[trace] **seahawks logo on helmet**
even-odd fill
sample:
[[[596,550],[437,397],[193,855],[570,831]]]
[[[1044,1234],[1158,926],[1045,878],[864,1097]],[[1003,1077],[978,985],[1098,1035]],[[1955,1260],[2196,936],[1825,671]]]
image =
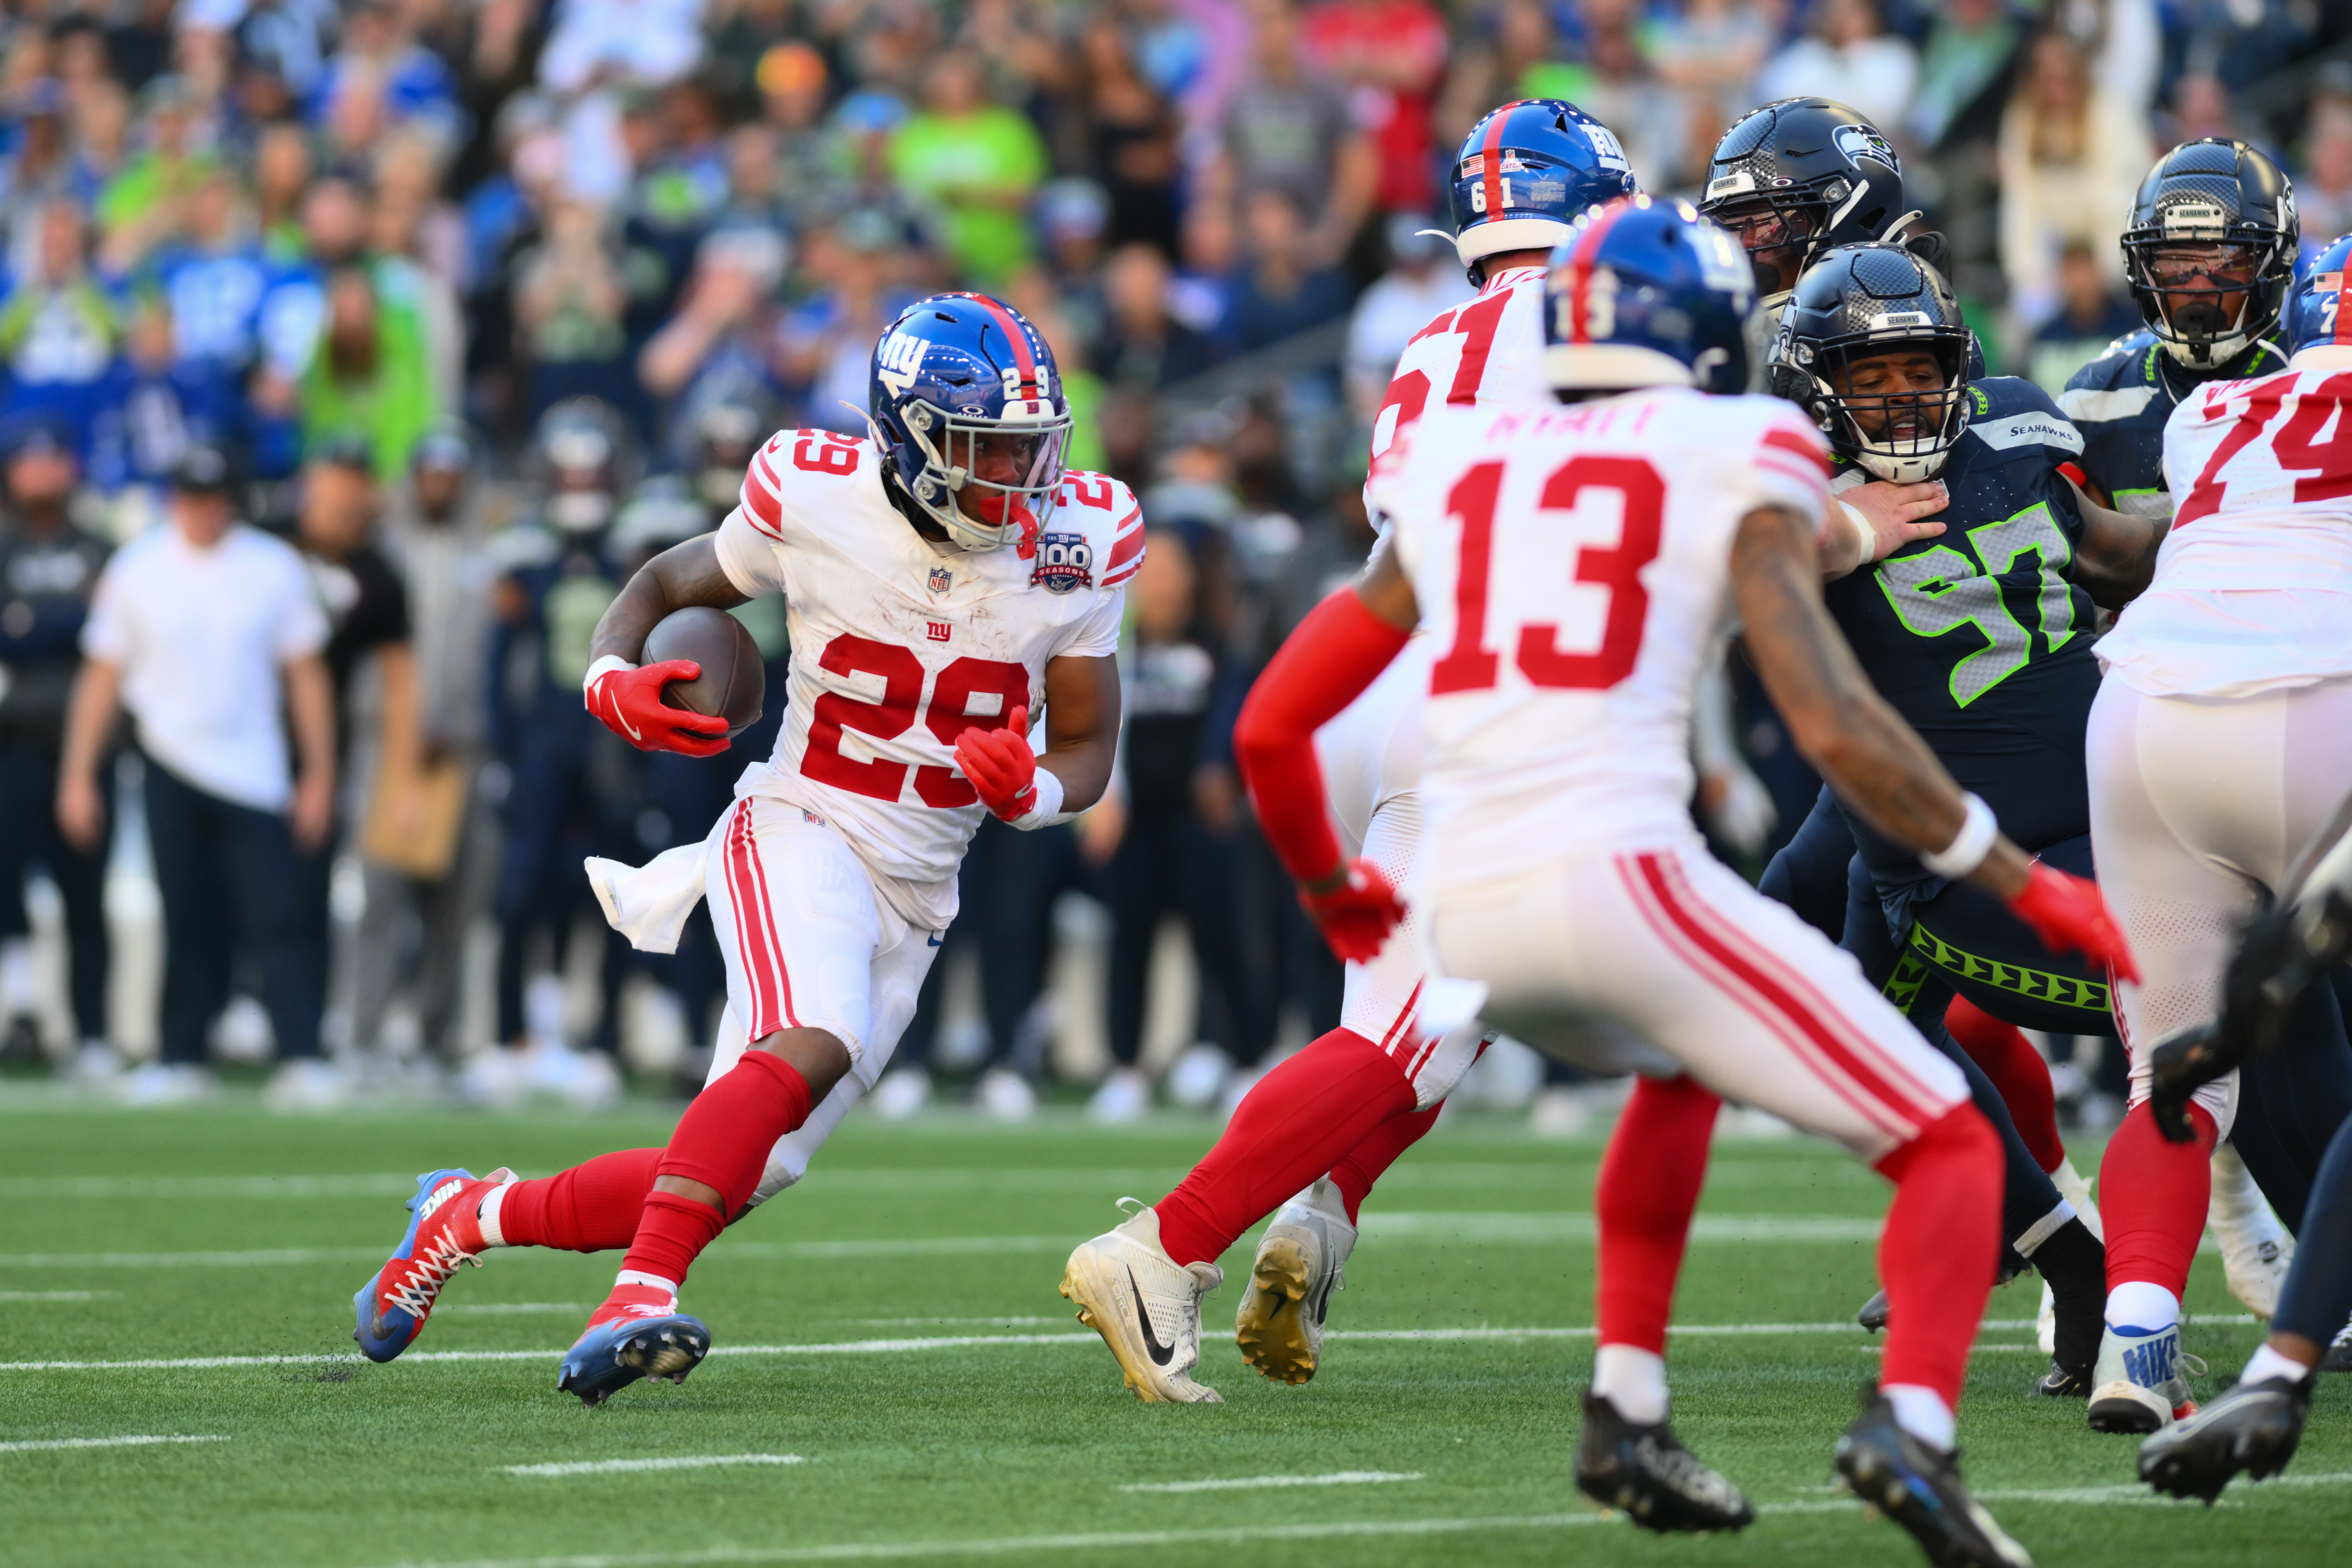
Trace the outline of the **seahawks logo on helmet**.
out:
[[[1849,161],[1874,160],[1900,174],[1901,170],[1899,159],[1889,142],[1874,127],[1867,123],[1855,122],[1838,125],[1833,132],[1833,143]]]

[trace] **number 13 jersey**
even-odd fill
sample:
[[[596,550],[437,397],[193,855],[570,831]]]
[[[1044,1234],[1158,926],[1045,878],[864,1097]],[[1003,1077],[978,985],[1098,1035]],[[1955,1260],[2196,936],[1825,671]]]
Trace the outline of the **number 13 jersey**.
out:
[[[718,563],[741,593],[785,595],[791,647],[787,714],[772,759],[744,770],[735,794],[780,798],[827,822],[845,837],[899,914],[929,930],[943,930],[956,914],[956,870],[986,810],[953,761],[954,745],[964,731],[1002,729],[1013,708],[1026,706],[1033,726],[1043,718],[1045,667],[1056,657],[1109,657],[1117,652],[1126,585],[1142,563],[1144,531],[1139,506],[1126,486],[1103,475],[1072,472],[1030,555],[1010,547],[979,553],[926,542],[886,497],[874,442],[818,430],[787,430],[774,436],[749,465],[739,504],[716,532]]]
[[[1395,521],[1394,548],[1413,585],[1431,656],[1422,780],[1427,819],[1420,874],[1424,889],[1503,881],[1552,859],[1695,842],[1688,731],[1693,689],[1728,616],[1729,553],[1739,521],[1761,506],[1787,507],[1818,524],[1825,503],[1826,449],[1818,433],[1786,402],[1663,389],[1570,406],[1431,410],[1373,470],[1376,500]]]

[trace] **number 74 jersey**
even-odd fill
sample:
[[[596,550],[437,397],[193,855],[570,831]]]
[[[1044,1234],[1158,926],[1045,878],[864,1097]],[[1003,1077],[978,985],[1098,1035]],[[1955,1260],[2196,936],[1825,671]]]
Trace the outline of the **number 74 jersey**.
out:
[[[735,793],[782,799],[826,822],[844,837],[898,913],[924,929],[943,930],[956,914],[956,870],[986,810],[954,763],[954,746],[965,731],[1002,729],[1016,706],[1042,718],[1045,666],[1057,657],[1109,657],[1117,652],[1126,585],[1141,564],[1145,533],[1139,503],[1125,485],[1099,474],[1071,473],[1033,549],[970,552],[925,542],[887,498],[873,441],[819,430],[783,430],[751,459],[738,506],[722,522],[714,541],[719,564],[741,593],[785,595],[791,646],[788,710],[772,758],[745,770]]]
[[[1786,507],[1819,525],[1826,501],[1827,451],[1818,432],[1788,403],[1764,397],[1714,397],[1685,389],[1664,389],[1569,406],[1431,410],[1373,471],[1373,498],[1395,521],[1394,548],[1414,587],[1432,658],[1422,780],[1428,822],[1422,862],[1423,886],[1468,886],[1516,877],[1534,861],[1693,842],[1688,729],[1693,690],[1729,618],[1729,556],[1740,520],[1762,506]]]

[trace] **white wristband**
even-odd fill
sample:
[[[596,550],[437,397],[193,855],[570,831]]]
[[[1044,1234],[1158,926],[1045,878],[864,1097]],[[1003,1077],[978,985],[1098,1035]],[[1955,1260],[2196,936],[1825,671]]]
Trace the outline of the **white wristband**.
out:
[[[1859,544],[1857,566],[1873,563],[1877,558],[1877,542],[1874,529],[1864,516],[1849,503],[1840,500],[1838,504],[1857,534]]]
[[[592,690],[599,679],[610,673],[637,669],[638,666],[617,656],[607,655],[597,659],[587,669],[583,682],[583,690]]]
[[[1943,850],[1920,853],[1921,864],[1933,874],[1951,880],[1965,878],[1980,866],[1993,846],[2000,831],[1992,810],[1976,795],[1969,792],[1962,796],[1966,814],[1961,826],[1952,841]]]
[[[1069,820],[1072,814],[1061,813],[1065,792],[1062,781],[1051,771],[1039,767],[1033,777],[1034,802],[1030,810],[1012,821],[1011,826],[1023,830],[1033,830]]]

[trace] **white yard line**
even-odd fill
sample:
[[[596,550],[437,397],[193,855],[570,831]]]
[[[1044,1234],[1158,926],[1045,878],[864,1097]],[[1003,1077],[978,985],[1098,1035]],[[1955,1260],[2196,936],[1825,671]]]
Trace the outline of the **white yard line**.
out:
[[[1086,1331],[1047,1334],[1019,1333],[883,1338],[793,1344],[715,1345],[713,1356],[771,1356],[880,1354],[992,1346],[1070,1346],[1099,1343],[1098,1336]],[[362,1358],[349,1353],[232,1355],[113,1360],[0,1362],[0,1371],[187,1370],[358,1363]],[[1411,1342],[1510,1342],[1591,1339],[1593,1327],[1483,1327],[1332,1331],[1327,1339]],[[1673,1334],[1693,1337],[1740,1337],[1861,1333],[1851,1319],[1826,1322],[1675,1325]],[[562,1356],[561,1347],[527,1350],[464,1350],[414,1352],[400,1357],[395,1364],[551,1360]],[[2249,1324],[2255,1321],[2245,1315],[2200,1315],[2189,1318],[2190,1323]],[[1987,1320],[1981,1331],[2031,1330],[2031,1320]],[[1998,1343],[1976,1348],[2001,1353],[2015,1347]]]
[[[1425,1479],[1423,1472],[1345,1471],[1308,1476],[1270,1476],[1122,1485],[1115,1489],[1124,1493],[1184,1493],[1279,1488],[1359,1485],[1408,1482]]]
[[[183,1436],[179,1435],[136,1435],[97,1438],[76,1438],[0,1442],[0,1453],[112,1448],[179,1444],[212,1443],[230,1440],[227,1436],[220,1435]]]
[[[670,1470],[737,1466],[796,1466],[806,1462],[803,1456],[792,1454],[746,1454],[727,1456],[656,1458],[542,1463],[503,1467],[506,1474],[520,1477],[563,1477],[626,1472]]]
[[[88,1301],[100,1297],[114,1297],[118,1292],[68,1291],[0,1291],[0,1302],[52,1302]]]

